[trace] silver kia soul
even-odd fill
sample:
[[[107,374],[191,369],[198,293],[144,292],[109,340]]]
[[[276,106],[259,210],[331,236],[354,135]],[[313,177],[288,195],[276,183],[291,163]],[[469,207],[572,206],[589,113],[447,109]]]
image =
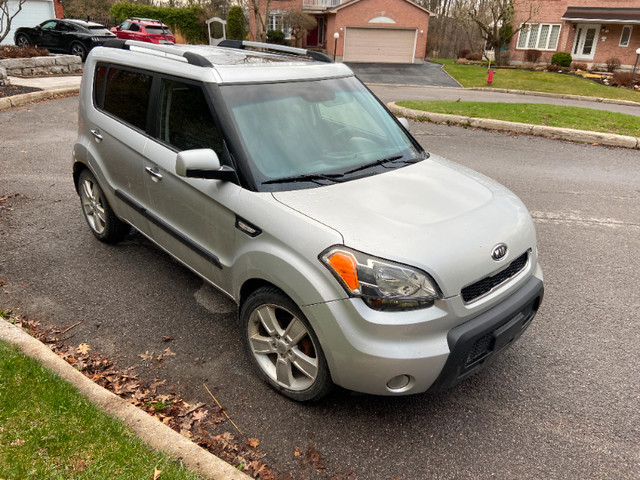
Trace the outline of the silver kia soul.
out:
[[[237,302],[242,335],[248,356],[258,375],[279,392],[298,401],[318,400],[336,384],[355,391],[381,395],[400,395],[448,389],[480,369],[523,334],[536,313],[543,297],[542,273],[538,263],[535,231],[527,209],[513,193],[486,177],[424,151],[407,130],[343,64],[335,64],[322,54],[284,47],[275,53],[265,53],[266,45],[229,41],[226,47],[154,45],[132,41],[114,41],[109,46],[93,49],[86,62],[80,95],[79,136],[73,150],[73,176],[86,221],[97,239],[110,244],[124,239],[131,226]]]

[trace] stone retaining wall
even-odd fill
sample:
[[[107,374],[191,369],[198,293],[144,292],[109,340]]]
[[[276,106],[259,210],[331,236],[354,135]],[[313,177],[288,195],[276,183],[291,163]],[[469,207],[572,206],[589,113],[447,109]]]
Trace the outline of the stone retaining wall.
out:
[[[74,73],[82,71],[82,65],[80,57],[73,55],[52,55],[44,57],[18,58],[4,59],[0,60],[0,82],[2,82],[2,69],[6,70],[5,76],[30,76],[42,74],[57,74]]]

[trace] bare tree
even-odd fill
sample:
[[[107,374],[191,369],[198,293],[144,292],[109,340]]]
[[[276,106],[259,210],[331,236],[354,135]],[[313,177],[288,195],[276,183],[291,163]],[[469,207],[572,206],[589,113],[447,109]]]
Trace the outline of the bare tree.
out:
[[[267,28],[269,19],[270,8],[271,0],[247,0],[250,8],[254,16],[255,31],[251,32],[252,40],[256,40],[264,42],[266,41]]]
[[[89,19],[95,19],[104,20],[105,18],[109,18],[109,11],[116,0],[65,0],[64,5],[64,10],[66,18]]]
[[[12,2],[12,6],[16,9],[14,10],[10,9],[9,0],[0,0],[0,43],[6,38],[10,31],[12,22],[21,10],[26,0],[17,0],[17,2]]]
[[[493,49],[495,52],[495,59],[497,64],[503,64],[505,59],[500,54],[502,48],[509,45],[513,36],[533,17],[533,7],[530,8],[529,17],[525,20],[517,27],[514,26],[514,8],[512,0],[458,0],[458,13],[460,16],[470,18],[479,28],[486,43],[486,49]]]
[[[291,11],[284,15],[283,22],[291,28],[291,35],[295,38],[296,46],[301,46],[302,42],[302,39],[306,37],[308,31],[313,30],[317,25],[317,21],[313,16],[298,10],[299,11]]]

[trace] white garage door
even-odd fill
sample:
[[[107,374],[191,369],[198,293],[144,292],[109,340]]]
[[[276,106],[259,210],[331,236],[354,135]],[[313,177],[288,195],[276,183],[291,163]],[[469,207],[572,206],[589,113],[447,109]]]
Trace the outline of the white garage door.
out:
[[[416,41],[416,29],[367,28],[366,28],[346,27],[344,61],[349,62],[401,63],[413,63]]]
[[[10,32],[0,44],[13,45],[14,41],[13,35],[16,29],[23,26],[33,27],[48,19],[55,18],[53,0],[27,0],[23,5],[22,9],[18,15],[13,19]],[[8,0],[9,11],[11,15],[17,10],[18,0]]]

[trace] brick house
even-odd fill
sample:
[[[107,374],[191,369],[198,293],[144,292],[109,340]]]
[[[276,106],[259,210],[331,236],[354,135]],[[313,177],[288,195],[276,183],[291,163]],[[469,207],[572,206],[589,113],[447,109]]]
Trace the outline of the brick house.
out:
[[[636,59],[636,51],[640,46],[640,0],[615,1],[587,0],[536,0],[532,1],[514,0],[515,19],[514,25],[519,26],[526,22],[525,26],[514,36],[510,45],[510,59],[512,63],[521,63],[525,61],[525,53],[528,49],[541,51],[540,61],[548,61],[556,51],[570,52],[574,62],[585,63],[591,67],[595,64],[602,66],[611,58],[618,58],[624,69],[632,69]]]
[[[303,47],[326,50],[330,56],[336,55],[336,61],[390,63],[424,63],[430,12],[422,7],[408,0],[271,0],[267,30],[279,30],[285,32],[285,38],[291,39],[290,30],[284,21],[286,13],[292,11],[302,11],[316,18],[317,25],[303,40]],[[252,39],[257,38],[256,21],[250,10],[250,30]],[[263,13],[266,2],[262,0]]]

